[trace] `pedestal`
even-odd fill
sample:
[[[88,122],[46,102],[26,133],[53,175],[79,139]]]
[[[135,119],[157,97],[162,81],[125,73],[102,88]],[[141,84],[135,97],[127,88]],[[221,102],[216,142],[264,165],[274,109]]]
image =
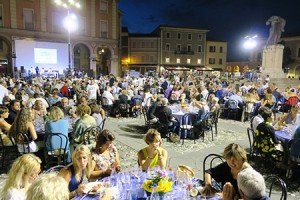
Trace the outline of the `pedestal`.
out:
[[[262,69],[262,73],[265,78],[268,74],[269,75],[271,79],[276,78],[286,78],[286,76],[284,73],[282,69],[283,53],[284,46],[282,45],[269,45],[264,47],[263,52]]]

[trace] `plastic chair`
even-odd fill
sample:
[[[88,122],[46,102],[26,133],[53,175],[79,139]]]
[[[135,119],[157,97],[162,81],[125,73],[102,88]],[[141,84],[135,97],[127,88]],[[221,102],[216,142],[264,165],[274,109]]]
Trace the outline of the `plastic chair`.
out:
[[[195,135],[193,131],[192,131],[195,119],[196,119],[196,114],[190,113],[185,113],[181,119],[180,127],[179,132],[180,139],[182,139],[182,144],[184,144],[184,139],[189,135],[187,134],[193,135],[193,139],[195,144]]]
[[[278,185],[280,187],[281,195],[280,200],[286,200],[287,198],[287,189],[286,184],[282,179],[275,175],[268,175],[265,179],[267,186],[268,189],[269,187],[269,197],[273,196],[272,195],[273,190],[275,185]]]
[[[203,164],[203,179],[205,182],[205,171],[207,170],[206,166],[208,165],[210,169],[222,163],[226,162],[224,158],[221,155],[217,154],[211,154],[207,155],[204,159]],[[210,163],[207,163],[208,162]]]
[[[68,156],[70,160],[70,155],[69,140],[67,136],[61,133],[48,133],[50,134],[46,134],[44,139],[45,145],[45,151],[46,157],[45,155],[46,164],[51,166],[52,163],[55,163],[57,165],[62,165],[60,164],[66,165]]]

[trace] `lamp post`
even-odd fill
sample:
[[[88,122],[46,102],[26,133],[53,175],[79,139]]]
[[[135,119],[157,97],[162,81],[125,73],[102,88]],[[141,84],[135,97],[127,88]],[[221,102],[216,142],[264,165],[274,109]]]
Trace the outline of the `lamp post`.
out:
[[[71,74],[72,70],[72,68],[71,63],[72,65],[71,58],[71,32],[74,32],[77,28],[77,18],[75,14],[71,13],[70,12],[70,8],[80,8],[80,3],[75,0],[56,0],[54,1],[56,5],[63,7],[66,9],[67,9],[67,15],[63,21],[63,24],[68,33],[68,74]]]

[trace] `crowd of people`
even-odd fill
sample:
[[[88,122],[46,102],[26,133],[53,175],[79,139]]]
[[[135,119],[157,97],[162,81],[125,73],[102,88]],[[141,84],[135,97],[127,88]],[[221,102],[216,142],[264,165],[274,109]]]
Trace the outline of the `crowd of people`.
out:
[[[159,76],[153,76],[134,78],[126,75],[122,78],[111,75],[107,76],[102,76],[98,79],[88,78],[43,79],[39,77],[26,81],[4,77],[0,78],[0,118],[1,140],[5,146],[16,145],[18,150],[22,155],[15,160],[8,174],[8,179],[0,194],[3,199],[35,199],[39,199],[44,195],[54,198],[50,191],[57,191],[57,187],[62,187],[60,192],[51,192],[60,195],[59,199],[70,199],[83,193],[85,180],[95,180],[104,178],[122,170],[118,150],[114,145],[115,136],[109,129],[99,129],[95,134],[95,138],[92,146],[83,145],[85,131],[91,127],[101,127],[107,117],[138,117],[144,111],[147,120],[154,128],[148,130],[145,136],[146,147],[137,152],[137,162],[143,171],[156,167],[166,169],[168,153],[162,146],[162,137],[168,137],[169,130],[180,136],[180,121],[174,117],[169,104],[194,107],[197,111],[193,131],[199,136],[203,128],[202,121],[206,118],[227,109],[238,109],[238,118],[251,121],[251,127],[256,133],[257,139],[253,145],[262,153],[269,154],[275,162],[284,162],[284,151],[276,147],[282,143],[275,136],[273,125],[284,126],[288,124],[296,124],[297,116],[299,112],[300,85],[296,87],[288,87],[284,92],[280,92],[274,83],[268,79],[261,82],[251,82],[239,83],[222,80],[217,77],[204,76],[199,74],[188,74],[182,75],[170,72]],[[231,199],[236,196],[246,199],[265,199],[265,187],[263,177],[251,167],[247,161],[247,155],[244,149],[237,144],[230,144],[224,151],[223,156],[226,162],[206,172],[205,177],[205,186],[202,193],[209,195],[212,191],[212,179],[222,183],[223,199]],[[55,179],[53,175],[42,176],[35,180],[39,173],[45,166],[44,152],[46,147],[44,137],[53,133],[60,133],[66,136],[67,150],[66,162],[70,164],[60,171],[58,176],[63,179]],[[51,190],[45,190],[42,186],[48,187],[46,182],[52,182]],[[279,110],[287,113],[274,119]],[[296,131],[295,137],[300,134],[299,127]],[[40,191],[39,197],[33,191]],[[228,118],[224,111],[222,117]],[[75,150],[70,149],[74,144]]]

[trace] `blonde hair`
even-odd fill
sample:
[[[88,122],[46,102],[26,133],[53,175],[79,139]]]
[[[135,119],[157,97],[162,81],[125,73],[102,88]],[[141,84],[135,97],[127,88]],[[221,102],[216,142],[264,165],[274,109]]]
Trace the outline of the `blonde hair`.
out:
[[[78,106],[76,111],[79,116],[82,117],[86,114],[90,115],[91,113],[91,109],[88,105],[82,104],[78,105]]]
[[[27,195],[26,200],[68,200],[69,198],[69,193],[68,184],[65,179],[59,176],[58,176],[54,173],[50,173],[41,176],[31,185],[27,192]]]
[[[64,118],[64,113],[59,107],[55,106],[53,106],[50,110],[49,115],[49,119],[55,121],[59,120],[60,119]]]
[[[87,177],[89,178],[91,173],[92,158],[91,152],[89,148],[85,145],[78,145],[74,151],[72,155],[72,161],[74,168],[75,172],[79,170],[78,164],[76,158],[79,154],[83,153],[83,154],[87,155],[88,159],[87,168],[86,166],[85,172]]]
[[[159,132],[155,129],[149,129],[147,132],[145,137],[144,140],[148,145],[156,141],[159,141],[161,138],[161,136]]]
[[[223,154],[224,159],[227,159],[225,160],[232,158],[234,158],[238,160],[243,162],[247,162],[247,154],[243,147],[240,146],[240,145],[233,143],[230,144],[226,147],[225,148]]]
[[[12,188],[20,189],[27,186],[27,183],[23,183],[23,178],[24,174],[28,174],[32,173],[35,168],[39,166],[40,168],[41,161],[42,160],[33,154],[24,154],[16,159],[13,164],[8,174],[8,178],[1,192],[0,191],[0,196],[2,197],[6,196],[8,191]]]

